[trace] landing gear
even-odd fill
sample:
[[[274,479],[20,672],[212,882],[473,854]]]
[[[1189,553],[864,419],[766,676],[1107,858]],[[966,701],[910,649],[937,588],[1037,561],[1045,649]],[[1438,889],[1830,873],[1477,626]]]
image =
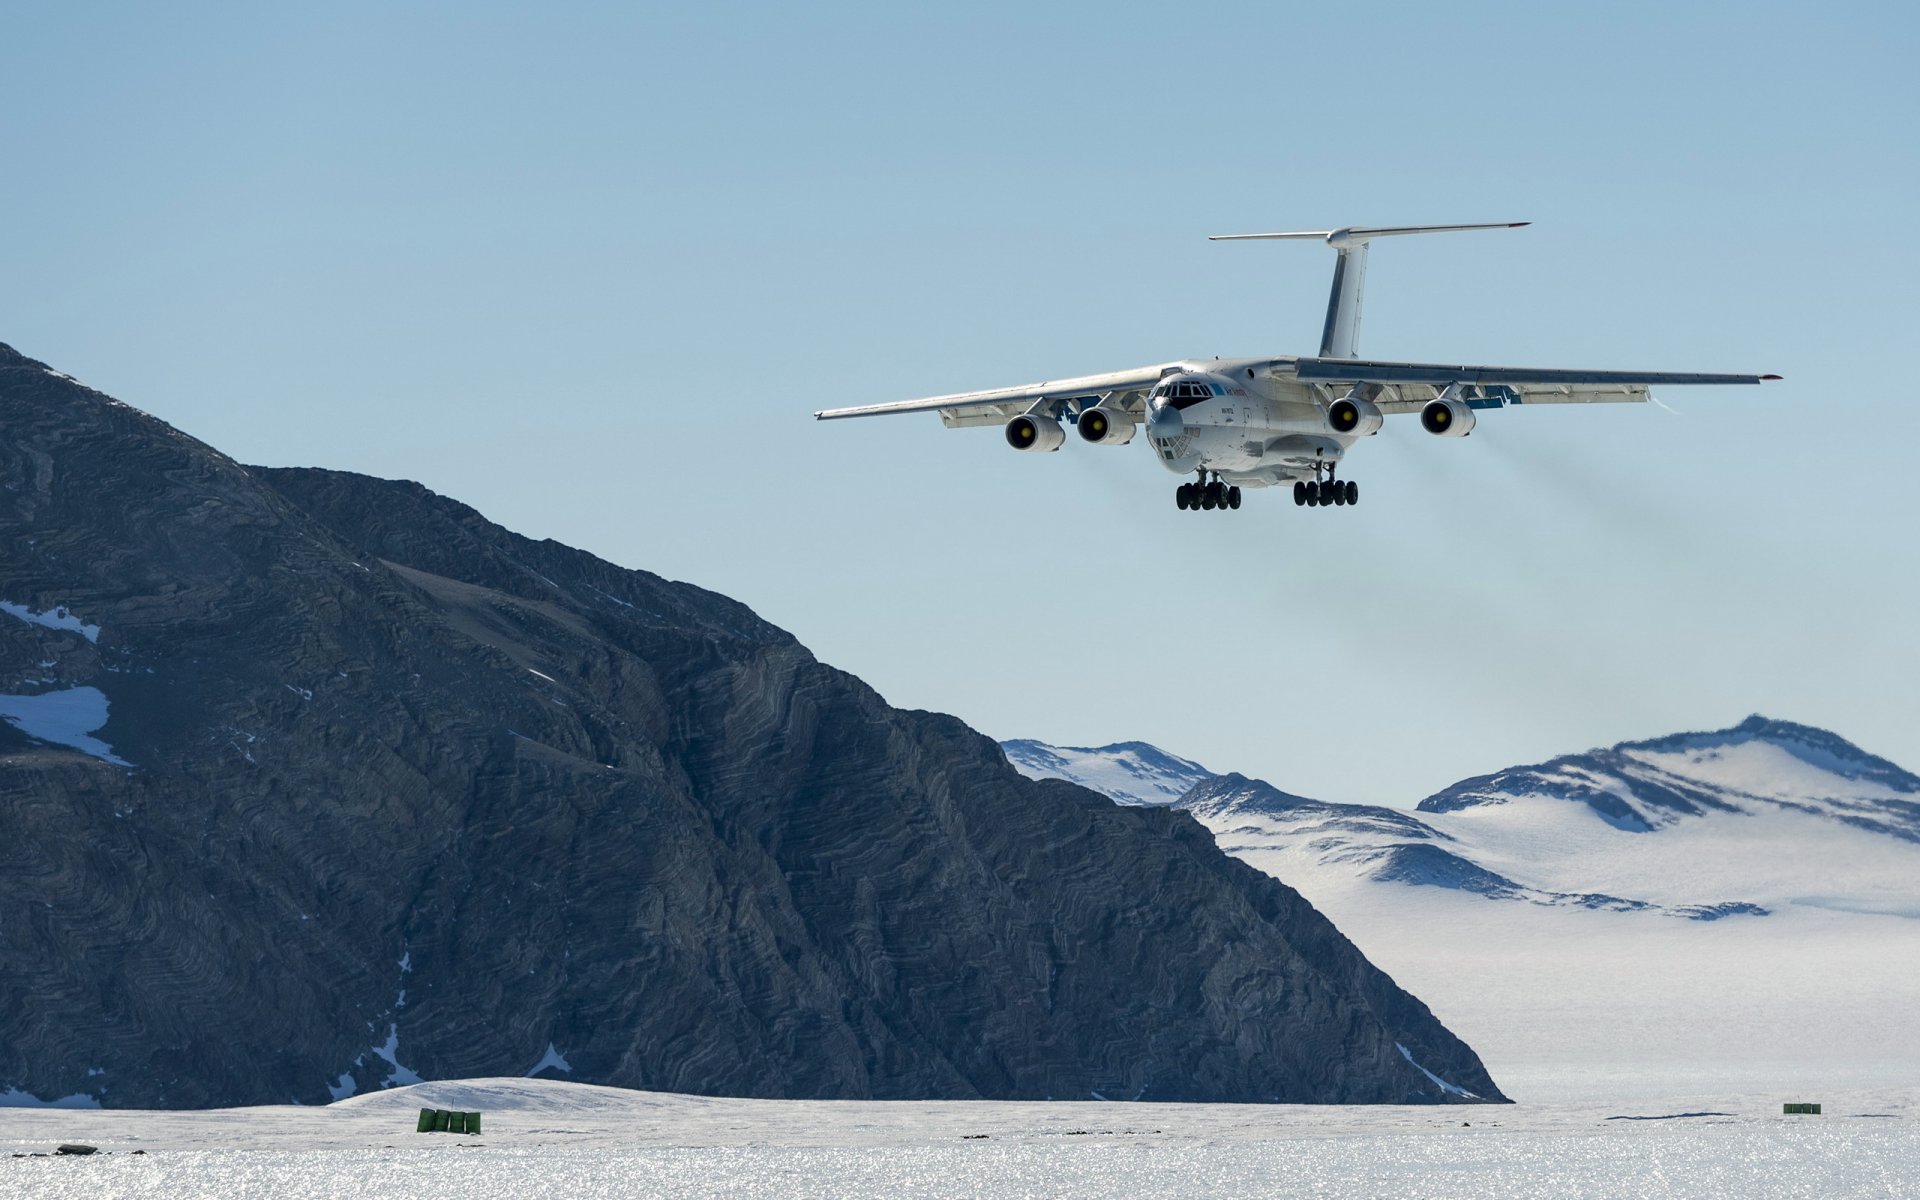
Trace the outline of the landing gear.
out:
[[[1205,480],[1204,471],[1200,482],[1180,484],[1176,490],[1176,507],[1182,510],[1217,510],[1238,509],[1241,505],[1241,491],[1239,487],[1226,485],[1216,477],[1210,482]]]
[[[1293,486],[1296,506],[1341,506],[1358,505],[1359,491],[1356,482],[1327,478],[1307,481],[1297,481]]]

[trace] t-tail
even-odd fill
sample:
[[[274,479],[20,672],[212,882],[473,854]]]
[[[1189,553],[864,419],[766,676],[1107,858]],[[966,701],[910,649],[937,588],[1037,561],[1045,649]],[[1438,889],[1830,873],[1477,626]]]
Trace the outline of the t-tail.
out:
[[[1372,238],[1398,235],[1522,227],[1531,222],[1501,223],[1382,227],[1350,227],[1331,230],[1223,235],[1214,235],[1208,240],[1323,240],[1337,251],[1337,259],[1319,353],[1320,358],[1355,358],[1368,244]]]

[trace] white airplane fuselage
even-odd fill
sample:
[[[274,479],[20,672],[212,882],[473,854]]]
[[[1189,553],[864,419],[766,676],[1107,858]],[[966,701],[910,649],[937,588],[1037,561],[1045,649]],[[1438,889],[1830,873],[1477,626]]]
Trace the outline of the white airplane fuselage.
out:
[[[1263,377],[1254,370],[1264,359],[1194,361],[1180,364],[1180,370],[1163,378],[1150,396],[1142,432],[1159,465],[1178,476],[1207,472],[1234,486],[1258,488],[1317,478],[1319,468],[1336,465],[1358,437],[1329,431],[1325,402],[1312,385]],[[1210,394],[1197,399],[1189,389],[1203,387]]]

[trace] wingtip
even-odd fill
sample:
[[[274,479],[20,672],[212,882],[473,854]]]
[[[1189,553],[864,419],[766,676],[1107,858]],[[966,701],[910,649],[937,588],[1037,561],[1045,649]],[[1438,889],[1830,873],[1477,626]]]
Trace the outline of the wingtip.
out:
[[[1507,227],[1510,228],[1517,228],[1529,226],[1533,223],[1530,221],[1509,223]]]
[[[1763,381],[1779,381],[1783,379],[1783,376],[1776,374],[1765,374],[1759,377]]]

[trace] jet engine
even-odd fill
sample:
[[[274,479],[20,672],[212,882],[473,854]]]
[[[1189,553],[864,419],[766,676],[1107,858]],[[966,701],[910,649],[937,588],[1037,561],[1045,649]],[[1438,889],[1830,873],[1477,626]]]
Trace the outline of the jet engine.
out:
[[[1428,403],[1421,411],[1421,424],[1426,431],[1436,436],[1449,437],[1463,437],[1471,432],[1475,424],[1475,417],[1472,409],[1458,400],[1442,398]]]
[[[1346,397],[1334,402],[1328,410],[1328,423],[1331,429],[1337,433],[1364,436],[1376,434],[1383,424],[1383,414],[1377,406],[1368,400]]]
[[[1097,445],[1114,446],[1127,444],[1134,435],[1136,426],[1132,417],[1121,410],[1095,406],[1081,413],[1078,418],[1077,429],[1081,438],[1086,442]]]
[[[1019,415],[1009,421],[1005,428],[1005,437],[1010,446],[1019,451],[1055,451],[1064,443],[1064,432],[1059,422],[1049,417],[1033,415]]]

